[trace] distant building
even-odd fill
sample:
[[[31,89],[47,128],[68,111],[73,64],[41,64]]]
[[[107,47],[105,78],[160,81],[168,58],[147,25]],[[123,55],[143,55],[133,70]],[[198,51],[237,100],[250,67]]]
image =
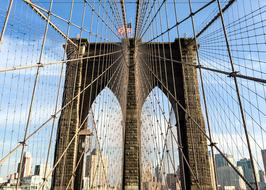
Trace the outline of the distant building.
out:
[[[238,189],[234,186],[225,186],[224,185],[223,190],[236,190]]]
[[[168,185],[166,185],[169,190],[176,190],[180,189],[180,183],[178,179],[176,174],[170,173],[169,172],[166,176],[166,184]]]
[[[83,186],[82,190],[86,190],[89,189],[90,185],[89,187],[90,183],[89,185],[90,180],[89,177],[83,177]]]
[[[38,175],[34,175],[28,176],[21,178],[20,185],[17,189],[16,187],[18,175],[19,174],[15,173],[11,175],[7,182],[0,184],[0,189],[3,190],[35,190],[40,189],[40,187],[43,183],[43,177]],[[44,190],[50,190],[51,188],[51,177],[49,177],[43,187]]]
[[[157,182],[162,182],[162,175],[161,170],[159,164],[158,164],[155,169],[155,175]]]
[[[89,181],[91,180],[87,177],[84,177],[83,180],[83,185],[82,190],[120,190],[118,186],[114,186],[98,187],[90,187]]]
[[[260,189],[266,189],[265,178],[265,174],[263,170],[259,170],[259,175],[260,181],[259,186],[260,184]]]
[[[240,177],[230,165],[226,160],[227,159],[228,160],[235,166],[237,167],[237,168],[239,172],[243,175],[244,175],[243,170],[241,167],[238,167],[236,166],[235,162],[235,161],[232,155],[224,154],[225,155],[223,156],[220,154],[216,154],[215,156],[216,172],[217,180],[219,189],[223,190],[227,190],[238,189],[244,190],[246,189],[246,185],[242,178],[240,178]],[[227,158],[225,159],[224,156]]]
[[[1,185],[0,188],[2,190],[25,190],[20,187],[16,188],[16,185],[10,185],[8,182],[7,184]]]
[[[40,189],[38,188],[42,185],[43,181],[43,177],[38,175],[31,175],[33,176],[29,176],[22,178],[21,183],[21,189],[25,190],[28,189],[26,190],[30,189],[28,190],[35,189]],[[49,190],[51,187],[51,178],[49,178],[44,187],[45,190]]]
[[[159,182],[153,181],[151,182],[143,182],[142,185],[142,190],[153,190],[157,189],[158,190],[162,190],[163,188],[161,183]]]
[[[20,174],[21,178],[26,177],[31,175],[31,170],[32,158],[29,152],[25,152],[22,159],[22,163],[21,172]],[[20,163],[19,162],[17,171],[19,172],[20,167]]]
[[[87,185],[89,185],[90,188],[96,188],[96,187],[100,188],[107,187],[108,184],[106,183],[108,179],[107,180],[108,172],[108,161],[106,157],[105,158],[98,149],[94,149],[91,153],[91,154],[86,157],[86,161],[85,172],[86,181]]]
[[[209,159],[210,169],[211,179],[212,189],[216,189],[215,178],[215,172],[213,164],[213,158],[210,152],[209,153]]]
[[[84,147],[86,153],[88,153],[90,151],[91,145],[91,137],[90,136],[86,136],[85,138]]]
[[[220,167],[226,166],[230,166],[229,164],[224,158],[221,154],[215,154],[215,163],[217,168]],[[226,154],[223,155],[232,163],[235,164],[235,161],[232,155]]]
[[[237,162],[237,166],[241,167],[243,169],[244,175],[244,176],[250,184],[255,184],[255,179],[253,174],[253,170],[251,160],[246,158],[244,158],[238,161]],[[258,168],[256,166],[255,168],[255,174],[258,181],[258,182],[260,181],[259,176]]]
[[[8,178],[9,182],[11,180],[13,180],[18,178],[18,173],[13,173],[9,175],[9,180]]]
[[[262,158],[264,167],[264,171],[266,171],[266,149],[262,150],[261,149]]]
[[[145,167],[144,168],[142,174],[142,182],[149,182],[153,181],[152,169],[151,164],[149,164]]]
[[[143,168],[142,172],[141,187],[142,190],[151,190],[156,189],[160,190],[161,188],[161,183],[157,181],[157,178],[153,176],[152,169],[152,167],[150,163],[148,165]]]
[[[265,174],[263,170],[259,170],[259,174],[260,182],[265,183]]]
[[[45,165],[41,164],[39,165],[35,165],[34,175],[36,175],[44,177],[45,167]]]
[[[0,184],[6,182],[6,180],[4,180],[1,176],[0,178]]]
[[[221,167],[217,167],[217,177],[218,185],[219,189],[225,190],[226,189],[228,190],[234,188],[238,189],[245,190],[246,188],[245,182],[243,180],[235,171],[232,167],[228,166],[223,166]],[[243,175],[243,171],[241,167],[237,167],[238,171]]]

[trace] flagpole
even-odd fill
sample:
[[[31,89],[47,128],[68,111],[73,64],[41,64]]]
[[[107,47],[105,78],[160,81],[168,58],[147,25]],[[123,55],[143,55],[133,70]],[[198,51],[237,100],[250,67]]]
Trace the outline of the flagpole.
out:
[[[132,27],[133,29],[132,24],[132,15],[130,20],[131,24],[131,28],[130,33],[130,37],[132,37]]]

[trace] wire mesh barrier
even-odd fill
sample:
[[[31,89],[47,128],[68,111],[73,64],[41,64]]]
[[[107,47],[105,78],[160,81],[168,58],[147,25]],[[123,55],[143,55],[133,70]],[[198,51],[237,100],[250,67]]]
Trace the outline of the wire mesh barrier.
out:
[[[260,0],[120,0],[2,0],[0,4],[0,189],[76,189],[80,190],[91,189],[107,190],[116,189],[134,190],[141,189],[176,189],[265,189],[266,151],[264,139],[266,131],[266,66],[266,0]]]

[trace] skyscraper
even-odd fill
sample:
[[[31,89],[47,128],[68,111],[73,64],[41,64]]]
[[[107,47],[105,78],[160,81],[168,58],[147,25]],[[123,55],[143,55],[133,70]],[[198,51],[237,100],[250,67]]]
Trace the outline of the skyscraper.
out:
[[[160,165],[158,164],[155,169],[155,176],[158,182],[162,182],[162,176],[161,172]]]
[[[262,150],[261,149],[262,158],[264,167],[264,171],[266,171],[266,149]]]
[[[209,153],[209,160],[210,168],[211,180],[212,188],[215,189],[216,189],[215,178],[215,173],[213,163],[213,158],[210,152]]]
[[[32,158],[30,153],[29,152],[25,152],[22,159],[21,176],[20,174],[21,178],[31,175],[31,170]],[[18,165],[18,172],[20,167],[20,162]]]
[[[250,159],[244,158],[238,161],[237,162],[237,166],[242,167],[245,178],[247,179],[249,183],[254,184],[255,184],[255,179],[253,173],[252,164]],[[255,174],[258,181],[258,182],[260,181],[258,169],[255,165]]]
[[[260,182],[259,183],[260,189],[265,189],[266,187],[265,180],[265,176],[264,171],[260,170],[259,169]]]
[[[107,158],[102,155],[102,154],[98,149],[94,149],[91,153],[91,154],[87,156],[86,161],[86,165],[85,176],[89,178],[89,187],[93,188],[100,187],[102,188],[107,186],[108,166],[108,162]]]
[[[231,187],[243,190],[244,189],[246,189],[246,187],[245,183],[236,172],[229,164],[226,160],[227,159],[234,165],[236,164],[232,155],[225,154],[226,159],[220,154],[216,154],[215,157],[216,170],[217,174],[217,178],[218,186],[219,186],[223,189]],[[242,167],[237,167],[238,171],[242,174],[243,174],[243,170]]]
[[[243,190],[247,188],[246,187],[245,183],[235,171],[232,167],[228,166],[220,166],[222,167],[217,167],[217,174],[218,186],[219,186],[223,189],[230,187],[236,187],[234,188],[239,189]],[[238,171],[243,175],[243,171],[241,167],[237,167]]]
[[[45,167],[45,165],[41,164],[39,165],[35,165],[34,175],[38,175],[44,177]]]
[[[151,182],[153,180],[152,169],[150,162],[146,167],[144,167],[142,175],[142,181],[145,182]]]
[[[264,171],[260,170],[259,171],[260,181],[261,183],[265,183],[265,176]]]
[[[224,158],[221,154],[216,154],[215,157],[215,161],[216,167],[229,166],[230,166],[229,164]],[[231,163],[235,164],[235,162],[233,156],[228,154],[224,154],[224,155]]]
[[[180,184],[177,178],[177,175],[173,173],[168,173],[166,176],[166,180],[167,188],[170,190],[175,190],[180,188]]]

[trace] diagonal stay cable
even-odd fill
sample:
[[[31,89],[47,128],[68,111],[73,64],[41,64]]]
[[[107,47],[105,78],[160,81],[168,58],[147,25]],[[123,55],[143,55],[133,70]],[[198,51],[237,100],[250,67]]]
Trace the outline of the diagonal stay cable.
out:
[[[175,23],[174,25],[167,29],[163,32],[159,34],[150,40],[144,43],[143,44],[143,45],[153,41],[157,39],[173,29],[183,23],[189,19],[190,19],[190,13],[189,15],[185,17],[185,18],[180,21]],[[207,3],[191,14],[195,15],[202,11],[203,10],[211,5],[211,4],[215,2],[215,0],[211,0],[211,1]]]
[[[98,38],[106,41],[111,42],[111,41],[98,34],[96,34],[91,31],[89,31],[85,28],[80,26],[72,21],[68,21],[70,20],[64,18],[53,12],[50,12],[51,16],[52,16],[64,22],[68,25],[70,25],[76,27],[78,29],[87,33],[91,33],[89,34],[96,37],[100,37]],[[46,9],[31,2],[30,2],[27,0],[27,3],[31,5],[29,6],[34,6],[35,8],[44,12],[47,14],[49,13],[49,10]],[[55,30],[58,32],[56,29]],[[66,36],[68,36],[67,34]],[[71,39],[70,37],[69,39]],[[116,45],[118,45],[117,43]]]
[[[156,12],[152,19],[151,20],[143,33],[142,33],[140,38],[144,38],[143,37],[147,31],[150,27],[151,25],[154,21],[154,20],[157,16],[162,7],[166,1],[167,0],[163,0]]]
[[[141,18],[140,16],[141,20],[141,21],[138,33],[138,37],[140,37],[140,35],[143,31],[143,30],[145,27],[151,15],[151,13],[155,5],[156,1],[157,0],[153,0],[153,2],[151,6],[149,8],[149,12],[148,9],[148,5],[151,3],[149,3],[145,5],[145,4],[144,2],[143,9],[142,15],[144,11],[144,16],[143,14]],[[145,6],[145,9],[144,7]]]
[[[101,0],[97,0],[99,1],[99,3],[103,9],[105,13],[105,14],[107,17],[109,21],[113,21],[111,17],[112,16],[108,14],[108,11],[107,11],[105,6],[103,5]],[[115,22],[113,22],[117,24],[113,24],[113,26],[117,31],[118,29],[118,21],[116,17],[115,18]]]
[[[31,7],[33,11],[34,11],[43,19],[47,22],[48,22],[51,27],[55,29],[55,31],[56,31],[67,40],[73,45],[76,47],[78,46],[63,32],[63,31],[51,21],[50,20],[46,15],[45,15],[37,8],[36,7],[30,0],[22,0]]]
[[[4,22],[0,35],[0,43],[1,43],[6,29],[8,21],[10,16],[10,12],[11,12],[14,0],[10,0],[7,12],[5,18]]]
[[[116,10],[113,6],[113,4],[111,4],[110,0],[108,0],[108,4],[110,9],[111,9],[111,12],[116,21],[118,25],[121,25],[121,17],[117,14]]]
[[[207,25],[202,28],[196,35],[197,38],[201,36],[203,32],[204,33],[216,20],[220,17],[220,15],[218,12],[207,24]],[[231,8],[231,4],[232,6],[235,1],[236,3],[236,0],[229,0],[229,1],[224,7],[222,10],[223,14],[230,6]]]
[[[31,7],[40,17],[46,21],[48,20],[47,16],[44,15],[41,11],[41,10],[45,12],[49,13],[47,10],[33,3],[29,0],[22,0]],[[68,37],[61,29],[52,22],[50,22],[50,26],[54,28],[58,33],[70,42],[75,46],[77,47],[77,45],[69,38]],[[101,15],[96,12],[95,12],[96,14],[101,20],[115,36],[119,39],[121,39],[120,38],[113,30],[105,21],[101,16]],[[91,11],[95,11],[95,9],[90,3],[86,1],[86,2],[90,7],[93,10]],[[62,18],[52,13],[50,13],[52,15],[62,20]],[[77,25],[74,25],[72,22],[72,25],[77,27]],[[81,29],[84,30],[84,29],[85,28]]]
[[[107,27],[119,40],[121,39],[116,32],[114,32],[112,28],[105,22],[105,18],[104,20],[101,15],[97,12],[96,12],[94,7],[87,1],[85,1],[89,6],[92,10],[93,11],[94,11],[97,16]]]

